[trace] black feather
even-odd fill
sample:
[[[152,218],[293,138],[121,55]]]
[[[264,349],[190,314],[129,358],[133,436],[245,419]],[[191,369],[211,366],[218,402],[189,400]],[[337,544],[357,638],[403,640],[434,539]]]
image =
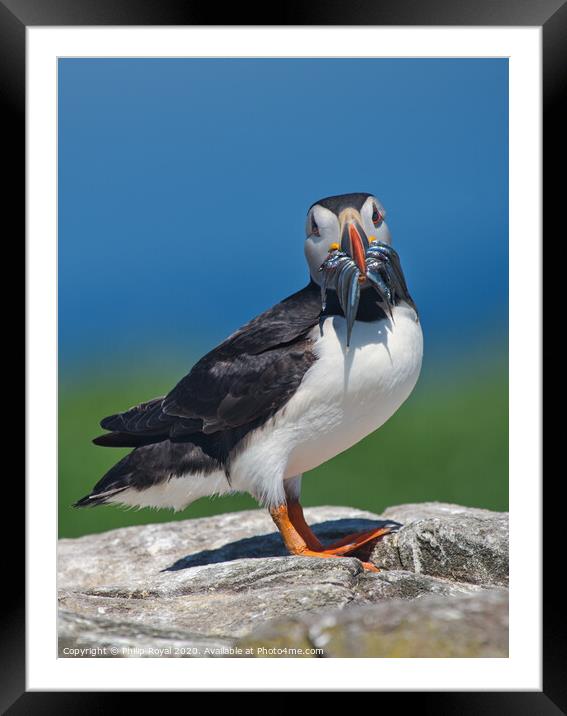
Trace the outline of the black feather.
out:
[[[348,208],[353,208],[360,211],[365,202],[371,194],[367,193],[360,192],[354,193],[332,196],[324,198],[316,202],[311,206],[320,205],[330,210],[338,216],[343,209]]]

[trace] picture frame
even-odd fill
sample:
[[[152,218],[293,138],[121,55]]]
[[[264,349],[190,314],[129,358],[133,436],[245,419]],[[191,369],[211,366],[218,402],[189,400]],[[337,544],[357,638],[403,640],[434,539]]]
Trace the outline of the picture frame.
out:
[[[418,6],[408,2],[371,2],[367,0],[353,8],[337,3],[311,3],[308,8],[292,3],[272,9],[261,17],[249,8],[234,6],[225,13],[223,25],[353,25],[538,26],[542,27],[542,40],[544,157],[545,225],[552,226],[561,202],[557,195],[560,189],[551,178],[555,173],[561,129],[559,118],[560,97],[565,81],[565,38],[567,34],[567,9],[560,1],[535,3],[484,1],[459,5],[427,1]],[[149,2],[100,2],[95,5],[79,0],[71,5],[57,0],[46,4],[29,0],[1,0],[0,5],[0,43],[5,57],[1,69],[8,107],[5,117],[5,136],[10,137],[10,184],[7,190],[6,203],[17,217],[25,217],[24,181],[26,148],[25,137],[26,83],[26,29],[39,26],[125,26],[216,25],[214,8],[165,1],[158,6]],[[541,692],[405,693],[405,697],[420,700],[419,708],[444,713],[489,713],[497,709],[502,713],[567,713],[567,698],[562,671],[566,662],[565,645],[558,626],[564,621],[558,604],[560,596],[552,586],[550,565],[553,546],[559,543],[557,505],[547,499],[544,515],[544,564],[548,567],[543,582],[543,688]],[[2,707],[12,713],[38,713],[57,709],[92,710],[104,708],[117,694],[94,693],[34,692],[26,690],[26,667],[24,565],[26,556],[10,548],[8,552],[12,601],[3,612],[1,657]],[[14,497],[26,504],[22,480]],[[526,525],[526,540],[530,534]]]

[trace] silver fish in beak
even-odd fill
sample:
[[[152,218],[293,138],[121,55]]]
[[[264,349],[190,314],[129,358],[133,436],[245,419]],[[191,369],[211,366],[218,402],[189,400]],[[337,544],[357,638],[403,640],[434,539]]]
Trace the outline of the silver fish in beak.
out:
[[[322,304],[322,312],[326,310],[327,290],[335,290],[347,323],[347,347],[349,346],[360,299],[360,292],[363,286],[369,285],[377,292],[377,303],[392,321],[392,307],[400,300],[406,301],[417,313],[417,309],[409,293],[397,252],[390,246],[381,242],[369,243],[362,229],[352,221],[343,228],[341,247],[331,251],[319,269],[322,274],[321,288]]]

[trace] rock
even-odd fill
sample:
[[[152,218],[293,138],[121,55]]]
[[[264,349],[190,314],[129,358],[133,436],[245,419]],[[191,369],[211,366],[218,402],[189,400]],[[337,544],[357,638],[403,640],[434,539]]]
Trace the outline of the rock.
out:
[[[330,611],[324,614],[302,615],[289,620],[279,620],[258,629],[236,645],[244,652],[256,656],[296,656],[295,649],[300,648],[303,656],[318,657],[375,657],[384,658],[401,657],[508,657],[508,595],[505,589],[482,590],[474,595],[461,594],[450,598],[429,595],[410,601],[393,599],[369,606]]]
[[[219,650],[230,649],[233,645],[235,639],[226,639],[193,634],[174,628],[155,628],[127,621],[106,618],[102,616],[86,617],[74,612],[61,609],[59,613],[59,655],[64,656],[71,656],[83,658],[102,657],[175,657],[210,656]]]
[[[73,590],[150,579],[164,570],[173,573],[198,566],[225,563],[238,559],[283,556],[287,553],[270,517],[266,510],[250,510],[204,518],[123,528],[74,539],[59,540],[58,588]],[[380,518],[371,513],[345,507],[319,507],[306,510],[306,517],[322,540],[331,541],[349,533],[374,527]],[[380,524],[396,524],[384,519]]]
[[[508,552],[509,530],[507,513],[496,513],[488,510],[465,508],[455,505],[435,503],[427,503],[420,505],[407,505],[388,508],[383,517],[404,524],[403,528],[376,545],[369,559],[383,569],[403,569],[413,572],[481,585],[508,585],[508,571],[509,557]]]
[[[333,623],[332,649],[325,647],[325,654],[368,655],[394,648],[377,627],[359,645],[364,654],[349,653],[355,643],[356,622],[377,625],[383,617],[398,633],[416,631],[415,655],[422,655],[428,634],[437,656],[460,649],[472,655],[473,632],[477,632],[477,651],[501,655],[504,627],[490,639],[482,631],[489,626],[489,599],[501,600],[493,616],[501,627],[505,591],[494,587],[507,583],[507,520],[504,514],[440,504],[391,507],[381,516],[342,506],[306,509],[306,517],[323,543],[354,532],[386,524],[397,530],[371,549],[371,559],[384,568],[379,574],[365,572],[356,558],[322,560],[287,556],[267,512],[256,510],[178,522],[126,528],[59,542],[59,651],[61,656],[254,656],[258,640],[277,641],[275,634],[281,629],[285,643],[296,640],[307,648],[327,637],[314,638],[315,623],[326,633]],[[451,645],[447,615],[465,613],[453,621],[470,623],[470,635],[461,629],[462,646]],[[432,599],[431,617],[425,620],[409,618],[415,606]],[[394,610],[375,615],[377,608]]]

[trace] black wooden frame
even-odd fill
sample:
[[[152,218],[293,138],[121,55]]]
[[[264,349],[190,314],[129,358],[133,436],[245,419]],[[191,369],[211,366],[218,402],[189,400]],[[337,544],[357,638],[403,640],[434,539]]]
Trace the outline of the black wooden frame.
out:
[[[22,246],[25,230],[25,31],[27,26],[104,25],[402,25],[541,26],[543,39],[544,228],[558,227],[558,239],[564,242],[565,230],[559,220],[565,201],[559,150],[563,132],[561,111],[565,111],[564,97],[567,73],[567,5],[564,0],[365,0],[312,0],[302,5],[296,0],[267,3],[260,11],[258,4],[235,3],[224,6],[191,0],[0,0],[0,94],[5,108],[2,114],[4,173],[4,219],[13,218],[20,224]],[[420,713],[497,715],[512,714],[567,714],[567,658],[562,590],[555,587],[562,563],[554,560],[554,549],[561,550],[559,500],[545,500],[544,529],[543,692],[417,692],[375,694],[377,708],[408,708],[414,706]],[[62,712],[101,713],[115,707],[131,710],[133,693],[27,692],[25,685],[25,645],[24,534],[19,543],[14,539],[4,547],[1,570],[7,602],[0,612],[0,707],[4,713],[23,714]],[[17,485],[13,469],[3,485],[4,498],[24,512],[24,479]],[[144,694],[145,708],[153,708],[153,694]],[[4,235],[6,243],[16,244],[14,231]],[[526,579],[538,578],[526,564]],[[14,495],[6,495],[8,478]],[[531,526],[526,524],[525,538],[529,540]]]

